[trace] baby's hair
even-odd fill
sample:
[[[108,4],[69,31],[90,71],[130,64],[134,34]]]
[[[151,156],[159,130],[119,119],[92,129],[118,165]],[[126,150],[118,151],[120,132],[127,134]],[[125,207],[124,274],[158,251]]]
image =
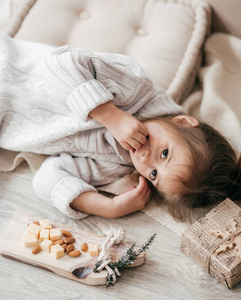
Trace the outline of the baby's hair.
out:
[[[184,145],[191,157],[191,163],[188,167],[190,171],[187,179],[183,176],[178,177],[182,184],[183,190],[178,194],[170,195],[166,195],[153,187],[155,199],[159,199],[159,202],[167,204],[169,212],[177,221],[191,221],[191,217],[193,208],[215,204],[220,202],[228,197],[233,201],[241,199],[241,158],[237,159],[237,155],[228,141],[216,130],[207,124],[200,122],[198,127],[186,126],[176,122],[170,121],[174,116],[164,117],[159,119],[168,130],[179,138]]]

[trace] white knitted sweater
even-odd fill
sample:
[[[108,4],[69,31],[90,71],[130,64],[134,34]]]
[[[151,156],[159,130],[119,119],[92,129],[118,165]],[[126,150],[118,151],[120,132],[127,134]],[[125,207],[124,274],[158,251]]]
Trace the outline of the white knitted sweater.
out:
[[[5,37],[0,37],[0,148],[16,151],[24,151],[51,155],[43,164],[34,179],[33,184],[38,195],[52,205],[71,218],[84,218],[87,214],[75,211],[68,205],[80,194],[87,191],[96,191],[96,186],[113,182],[121,175],[127,174],[134,169],[128,152],[121,147],[106,128],[88,116],[89,112],[99,105],[111,101],[119,108],[133,115],[140,120],[152,117],[173,114],[185,114],[184,110],[178,105],[160,88],[156,90],[141,68],[130,57],[116,54],[92,53],[76,47],[68,46],[53,49],[44,45],[10,39]],[[48,54],[41,59],[41,53]],[[34,55],[37,48],[39,55]]]

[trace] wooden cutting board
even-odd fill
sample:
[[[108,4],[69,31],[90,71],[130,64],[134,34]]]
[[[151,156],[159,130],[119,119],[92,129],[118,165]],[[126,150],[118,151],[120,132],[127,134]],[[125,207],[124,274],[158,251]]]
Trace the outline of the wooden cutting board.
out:
[[[105,283],[107,271],[103,270],[99,273],[94,273],[93,269],[97,261],[97,257],[90,256],[88,251],[84,253],[82,252],[80,257],[73,258],[66,254],[62,257],[56,260],[49,252],[42,251],[36,255],[32,254],[32,247],[24,247],[23,235],[27,232],[27,227],[29,223],[45,219],[42,217],[33,216],[25,213],[21,213],[16,215],[15,215],[7,226],[0,238],[0,252],[2,256],[21,261],[53,272],[61,276],[87,284],[92,285],[101,285]],[[71,232],[73,236],[76,240],[74,244],[75,248],[79,250],[83,242],[89,243],[89,242],[98,244],[99,252],[106,237],[83,231],[79,229],[68,226],[64,224],[57,223],[50,220],[50,222],[53,228],[60,228],[61,230],[65,229]],[[124,253],[129,248],[129,244],[123,242],[117,245],[113,245],[110,249],[110,253],[113,261],[117,261]],[[143,251],[132,266],[138,266],[144,263],[146,255]],[[80,279],[73,275],[71,272],[77,268],[81,268],[81,272]]]

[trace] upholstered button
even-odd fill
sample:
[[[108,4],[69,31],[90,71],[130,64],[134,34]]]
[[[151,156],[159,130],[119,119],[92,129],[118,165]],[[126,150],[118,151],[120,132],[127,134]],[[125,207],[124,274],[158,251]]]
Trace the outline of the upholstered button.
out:
[[[137,31],[137,35],[142,36],[143,36],[147,35],[147,31],[145,29],[141,28],[140,27]]]
[[[85,20],[90,18],[90,14],[87,12],[82,12],[79,16],[79,17],[81,20]]]

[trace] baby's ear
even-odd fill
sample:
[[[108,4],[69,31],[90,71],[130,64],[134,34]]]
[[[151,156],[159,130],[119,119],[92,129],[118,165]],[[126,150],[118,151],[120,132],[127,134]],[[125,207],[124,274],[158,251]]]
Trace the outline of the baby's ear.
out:
[[[178,115],[180,116],[176,116],[172,118],[172,121],[179,123],[183,125],[188,125],[194,127],[198,127],[199,125],[199,124],[198,120],[193,117],[184,115]]]

